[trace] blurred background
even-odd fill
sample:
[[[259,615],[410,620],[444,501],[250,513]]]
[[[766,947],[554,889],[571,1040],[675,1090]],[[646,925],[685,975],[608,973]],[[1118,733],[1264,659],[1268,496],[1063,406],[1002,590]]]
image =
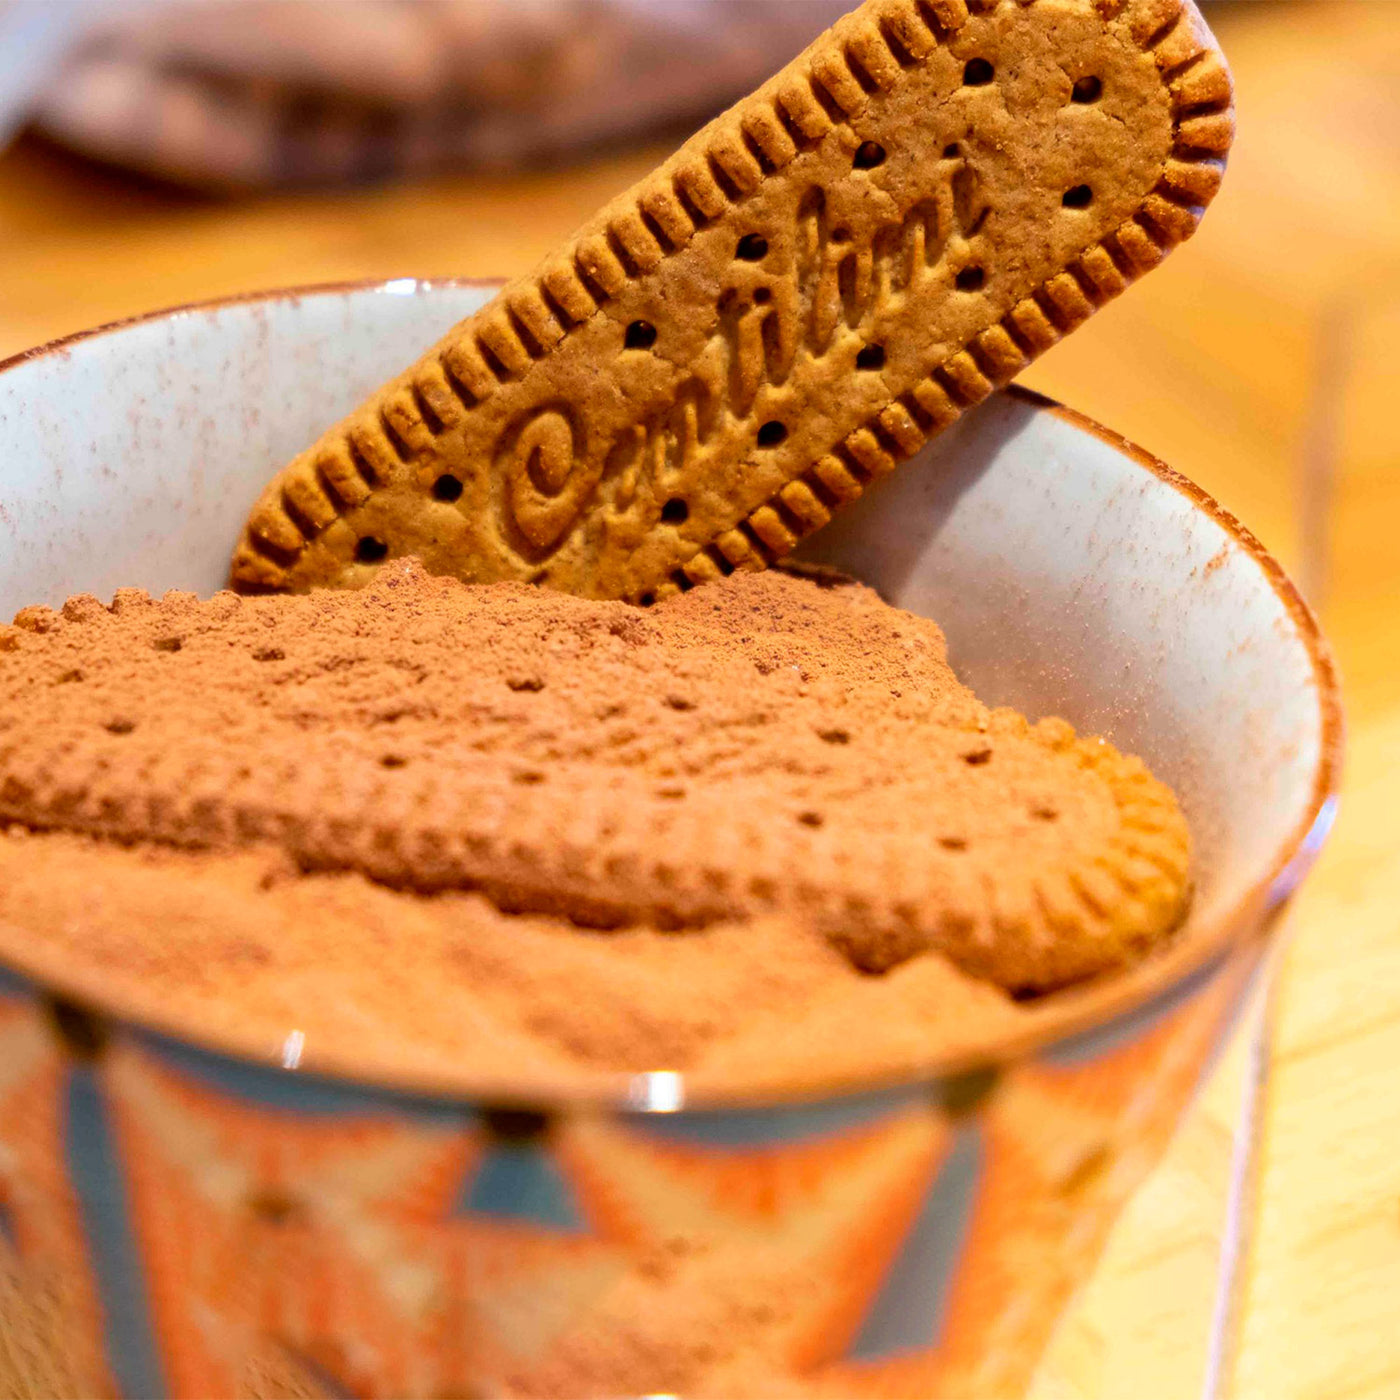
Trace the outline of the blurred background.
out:
[[[1400,455],[1396,426],[1400,333],[1400,0],[1216,0],[1203,6],[1235,70],[1240,132],[1222,192],[1195,241],[1029,371],[1025,380],[1139,441],[1213,492],[1277,553],[1321,611],[1346,675],[1351,729],[1350,778],[1339,831],[1305,897],[1272,1004],[1255,1229],[1241,1283],[1245,1323],[1230,1371],[1237,1397],[1400,1395],[1400,1355],[1391,1314],[1400,1290],[1400,1097],[1391,1067],[1400,1060]],[[0,358],[85,326],[172,304],[289,284],[401,275],[509,275],[522,272],[605,199],[641,175],[688,131],[779,66],[849,5],[828,0],[0,0]],[[1230,1140],[1229,1106],[1197,1132],[1173,1189],[1127,1225],[1137,1242],[1117,1250],[1119,1275],[1057,1354],[1047,1396],[1122,1395],[1113,1377],[1198,1375],[1210,1289],[1191,1270],[1219,1247],[1221,1180],[1208,1129]]]

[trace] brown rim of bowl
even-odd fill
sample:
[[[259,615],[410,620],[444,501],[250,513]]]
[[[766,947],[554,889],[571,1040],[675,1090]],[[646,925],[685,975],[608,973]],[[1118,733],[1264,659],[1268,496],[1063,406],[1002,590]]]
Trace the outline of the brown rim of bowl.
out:
[[[1252,532],[1197,485],[1141,447],[1083,414],[1032,390],[1014,384],[1003,391],[1099,439],[1188,499],[1253,559],[1292,620],[1311,660],[1320,716],[1319,754],[1310,802],[1292,835],[1278,848],[1265,873],[1211,925],[1129,970],[1056,993],[1026,1008],[1026,1026],[989,1047],[948,1051],[914,1067],[882,1073],[789,1076],[776,1085],[706,1087],[703,1075],[692,1097],[685,1074],[676,1072],[588,1072],[569,1085],[558,1072],[544,1070],[506,1083],[427,1067],[410,1056],[397,1066],[383,1058],[370,1070],[335,1052],[308,1055],[298,1067],[308,1074],[376,1091],[462,1101],[610,1107],[630,1112],[673,1112],[677,1106],[694,1109],[775,1107],[934,1081],[996,1063],[1005,1063],[1103,1026],[1163,999],[1249,934],[1259,938],[1315,859],[1331,827],[1339,787],[1344,729],[1338,677],[1331,653],[1312,612],[1282,568]],[[107,1017],[134,1024],[190,1047],[274,1070],[282,1066],[262,1035],[215,1032],[196,1038],[155,1000],[109,1012],[100,977],[55,965],[39,954],[11,964],[20,974]],[[412,284],[415,295],[438,288],[500,288],[504,279],[400,277],[318,284],[214,298],[138,315],[65,336],[0,361],[0,374],[101,335],[184,314],[319,295],[344,295]]]

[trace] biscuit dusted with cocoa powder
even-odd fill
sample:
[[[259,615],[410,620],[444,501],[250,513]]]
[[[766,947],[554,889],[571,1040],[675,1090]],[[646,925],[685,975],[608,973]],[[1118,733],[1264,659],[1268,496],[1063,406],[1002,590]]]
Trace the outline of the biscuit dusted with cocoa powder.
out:
[[[473,581],[524,579],[585,596],[644,600],[774,559],[1070,331],[1191,233],[1216,190],[1233,130],[1229,73],[1190,0],[867,0],[764,86],[698,133],[654,173],[611,203],[530,274],[515,281],[281,471],[254,508],[233,556],[232,583],[244,591],[363,585],[382,558],[417,555],[430,571]]]
[[[471,588],[399,563],[363,592],[270,598],[117,595],[110,611],[90,596],[22,613],[0,639],[0,820],[135,843],[218,852],[275,847],[295,872],[350,871],[413,894],[479,890],[501,909],[559,916],[589,928],[703,929],[720,923],[776,917],[831,941],[858,969],[879,971],[934,950],[970,974],[1016,990],[1048,988],[1123,964],[1165,936],[1181,919],[1187,890],[1188,831],[1171,793],[1138,762],[1060,722],[989,710],[953,677],[936,624],[888,607],[866,588],[778,574],[740,576],[647,611],[509,584]]]

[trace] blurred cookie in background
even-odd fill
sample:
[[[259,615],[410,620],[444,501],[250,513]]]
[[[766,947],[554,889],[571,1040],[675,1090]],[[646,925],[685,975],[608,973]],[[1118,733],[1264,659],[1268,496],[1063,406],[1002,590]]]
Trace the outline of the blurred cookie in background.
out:
[[[537,161],[664,127],[696,123],[723,107],[795,54],[849,5],[843,0],[376,0],[149,0],[101,5],[59,6],[0,0],[0,141],[4,111],[84,154],[181,183],[215,190],[382,180],[458,165],[502,167]]]

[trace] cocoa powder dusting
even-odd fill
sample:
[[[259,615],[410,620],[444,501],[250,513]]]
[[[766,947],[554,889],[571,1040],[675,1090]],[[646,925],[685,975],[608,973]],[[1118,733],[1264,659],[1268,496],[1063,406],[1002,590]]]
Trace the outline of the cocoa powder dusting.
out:
[[[428,576],[412,563],[386,567],[369,590],[268,598],[118,592],[109,609],[88,596],[16,616],[0,665],[0,954],[104,989],[225,1043],[302,1029],[310,1057],[402,1068],[463,1065],[503,1082],[665,1066],[736,1083],[790,1077],[818,1047],[832,1074],[895,1070],[1018,1017],[1006,989],[1049,988],[1135,958],[1179,920],[1186,886],[1186,831],[1171,796],[1136,762],[1062,724],[988,710],[952,675],[937,625],[889,607],[861,585],[782,574],[739,575],[645,611],[507,584],[475,587]]]

